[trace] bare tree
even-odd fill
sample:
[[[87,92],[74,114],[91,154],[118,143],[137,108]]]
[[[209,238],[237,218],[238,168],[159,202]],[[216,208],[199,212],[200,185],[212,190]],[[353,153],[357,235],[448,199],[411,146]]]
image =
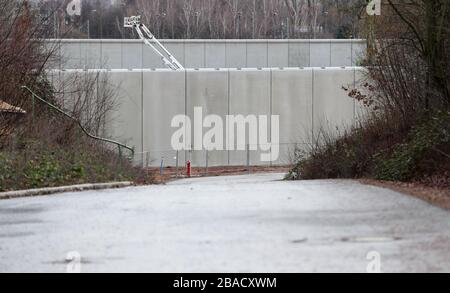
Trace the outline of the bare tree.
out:
[[[0,4],[5,13],[0,14],[0,66],[2,70],[0,77],[0,99],[16,107],[19,107],[29,112],[31,109],[31,101],[19,87],[26,85],[34,87],[38,91],[45,92],[48,88],[43,73],[46,68],[46,64],[50,61],[57,46],[57,44],[52,45],[43,43],[42,39],[49,35],[45,23],[52,17],[52,13],[43,19],[36,18],[36,11],[31,8],[27,1],[18,1],[0,0]],[[14,126],[15,121],[10,119],[5,119],[0,115],[0,140],[2,134],[9,133],[8,129]]]
[[[376,87],[380,92],[379,97],[385,112],[402,118],[405,123],[410,124],[423,109],[440,109],[448,107],[450,103],[449,90],[450,86],[449,51],[449,33],[450,5],[448,1],[444,0],[428,1],[424,0],[410,1],[401,0],[395,1],[389,0],[385,2],[382,16],[378,18],[369,17],[369,49],[368,61],[370,78],[376,82]]]

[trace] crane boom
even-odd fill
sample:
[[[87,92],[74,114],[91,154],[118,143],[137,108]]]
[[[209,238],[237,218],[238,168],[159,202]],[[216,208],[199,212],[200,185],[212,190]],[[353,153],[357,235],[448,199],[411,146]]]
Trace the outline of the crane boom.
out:
[[[178,61],[159,41],[144,24],[141,23],[141,16],[133,16],[129,17],[125,17],[124,22],[124,28],[134,28],[139,36],[141,40],[143,40],[145,44],[151,48],[161,59],[164,64],[169,68],[176,71],[180,70],[184,70],[184,67]]]

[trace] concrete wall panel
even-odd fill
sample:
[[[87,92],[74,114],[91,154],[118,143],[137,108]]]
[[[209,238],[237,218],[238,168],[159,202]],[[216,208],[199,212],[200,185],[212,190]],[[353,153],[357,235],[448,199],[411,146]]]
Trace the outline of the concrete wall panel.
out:
[[[277,42],[272,42],[268,43],[268,67],[289,67],[289,42],[287,41],[279,41]]]
[[[271,91],[270,93],[271,85],[270,79],[271,77],[271,73],[269,69],[259,70],[244,69],[242,70],[230,70],[230,115],[242,115],[245,117],[248,115],[270,115],[271,109]],[[245,165],[246,159],[246,151],[230,151],[230,165]],[[260,151],[252,151],[250,160],[252,165],[260,165]],[[235,146],[234,149],[237,149],[237,141]],[[248,142],[248,130],[246,141]]]
[[[292,67],[309,67],[310,65],[310,42],[308,41],[300,41],[294,40],[296,41],[290,41],[289,44],[289,66]]]
[[[81,43],[79,42],[64,42],[61,47],[62,64],[61,68],[72,69],[77,69],[81,68],[83,62],[81,62]]]
[[[185,67],[188,68],[204,68],[205,66],[205,46],[204,42],[200,41],[186,41],[185,46]]]
[[[334,69],[330,68],[328,69],[314,69],[313,76],[314,80],[313,111],[314,118],[313,123],[313,129],[316,137],[321,129],[331,134],[336,133],[336,127],[339,127],[339,131],[342,131],[353,123],[355,111],[355,101],[349,97],[347,92],[342,89],[343,86],[348,87],[354,85],[354,69],[350,68],[340,69],[336,68]]]
[[[185,115],[185,72],[174,72],[168,69],[166,70],[144,71],[143,76],[143,125],[145,125],[143,133],[144,152],[148,152],[143,160],[151,166],[159,166],[163,158],[165,166],[176,166],[176,158],[177,152],[172,149],[171,142],[172,135],[177,129],[171,129],[171,120],[177,115]],[[184,150],[178,153],[180,166],[184,165]]]
[[[149,69],[166,68],[160,56],[155,53],[153,49],[145,45],[142,46],[143,56],[143,65],[142,65],[144,69]]]
[[[144,46],[142,43],[138,42],[127,42],[123,44],[123,55],[122,57],[124,69],[140,69],[143,67],[144,57]],[[151,49],[147,47],[145,47],[145,51],[146,55],[148,52],[146,51],[151,51]]]
[[[331,65],[332,67],[336,67],[343,66],[342,64],[351,64],[352,62],[352,47],[351,43],[345,42],[335,42],[331,43]]]
[[[81,43],[81,56],[82,68],[85,69],[99,69],[103,68],[102,63],[102,43],[100,42],[89,41]]]
[[[226,66],[226,43],[224,42],[209,42],[205,44],[205,63],[206,61],[205,67],[208,68],[225,68]]]
[[[247,48],[246,43],[244,43],[240,41],[233,40],[229,40],[226,44],[226,56],[227,62],[226,67],[229,68],[243,68],[247,67]]]
[[[312,69],[307,69],[301,70],[295,69],[275,70],[272,70],[272,115],[279,115],[280,129],[279,140],[281,144],[280,149],[280,158],[273,164],[288,164],[293,156],[293,152],[296,147],[303,147],[302,143],[307,145],[312,143],[312,111],[313,107],[312,92]]]
[[[143,110],[142,95],[142,81],[143,73],[139,71],[114,70],[107,73],[108,83],[109,85],[117,95],[117,105],[108,118],[106,132],[111,137],[117,139],[121,142],[134,147],[137,153],[142,152],[142,114]],[[139,159],[140,154],[136,154],[136,159]]]
[[[123,61],[123,53],[122,51],[123,43],[114,41],[104,41],[102,44],[102,48],[103,68],[110,69],[120,69],[124,68]]]
[[[330,44],[331,46],[330,40],[311,40],[311,45],[310,43],[311,49],[311,62],[310,66],[315,67],[326,67],[330,66],[331,61]]]
[[[268,65],[268,46],[267,41],[248,41],[247,44],[247,60],[246,67],[249,68],[258,68],[267,67]]]
[[[194,139],[194,107],[203,107],[203,117],[210,115],[219,115],[224,122],[228,111],[228,70],[206,70],[187,70],[187,115],[191,118],[192,126],[192,139]],[[209,151],[209,165],[214,166],[227,165],[228,161],[228,151]],[[191,155],[191,159],[193,166],[204,166],[206,161],[206,151],[193,151]],[[225,144],[226,133],[224,133],[222,138]],[[204,135],[209,129],[205,129],[203,132]],[[194,140],[191,142],[194,144]]]

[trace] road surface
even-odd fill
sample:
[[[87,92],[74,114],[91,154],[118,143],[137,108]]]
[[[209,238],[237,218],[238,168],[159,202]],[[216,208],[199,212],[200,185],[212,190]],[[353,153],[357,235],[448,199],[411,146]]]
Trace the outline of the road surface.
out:
[[[173,182],[165,186],[136,187],[123,189],[64,194],[42,197],[0,201],[0,272],[245,272],[367,272],[376,272],[379,268],[383,272],[450,272],[450,213],[408,196],[376,187],[362,185],[353,181],[323,181],[281,182],[282,174],[261,174],[257,175],[192,179]]]

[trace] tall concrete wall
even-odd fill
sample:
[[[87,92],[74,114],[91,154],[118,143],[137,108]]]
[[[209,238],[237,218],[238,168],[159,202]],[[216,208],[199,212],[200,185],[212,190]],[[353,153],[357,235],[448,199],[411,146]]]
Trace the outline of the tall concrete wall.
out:
[[[203,109],[202,113],[204,117],[208,115],[218,115],[224,122],[228,111],[228,72],[225,68],[221,70],[187,70],[186,72],[187,90],[186,111],[191,120],[193,128],[191,134],[193,139],[192,144],[195,143],[194,139],[195,135],[194,130],[194,107],[202,107]],[[228,164],[228,154],[224,151],[209,151],[209,165],[224,165]],[[204,151],[194,150],[190,155],[190,159],[197,164],[206,164],[206,152]],[[221,140],[225,141],[226,134],[224,132]]]
[[[280,157],[274,164],[287,164],[291,163],[292,155],[295,148],[305,150],[313,143],[313,89],[314,85],[313,74],[317,69],[309,68],[302,70],[293,69],[277,70],[272,70],[272,97],[271,102],[273,115],[279,115],[280,123]]]
[[[240,70],[230,70],[230,81],[229,115],[242,115],[246,117],[249,115],[271,115],[271,69],[265,69],[253,70],[251,69],[244,69]],[[229,157],[231,165],[242,165],[242,162],[246,162],[246,148],[237,141],[236,140],[234,148],[238,151],[230,152]],[[250,164],[254,165],[258,164],[261,152],[257,151],[252,151],[250,155]],[[246,136],[246,141],[249,142],[249,134],[247,131]],[[249,145],[250,148],[257,147],[253,145]]]
[[[168,166],[176,166],[176,153],[169,147],[171,144],[171,131],[170,127],[172,118],[177,115],[186,113],[185,77],[185,72],[174,72],[170,70],[159,70],[157,71],[142,71],[142,77],[144,82],[141,94],[143,98],[143,107],[142,111],[143,115],[142,124],[143,134],[143,150],[148,153],[136,159],[144,159],[145,163],[148,159],[150,165],[158,165],[162,158]],[[179,159],[180,163],[185,162],[184,152],[179,152]]]
[[[117,94],[117,108],[111,113],[106,126],[106,134],[136,148],[136,162],[158,166],[163,158],[165,166],[176,166],[176,153],[171,146],[171,136],[178,128],[171,128],[171,120],[176,115],[187,115],[192,121],[191,137],[194,145],[194,107],[203,107],[203,117],[213,114],[221,117],[225,121],[225,115],[279,115],[280,123],[280,157],[271,164],[289,164],[295,148],[306,150],[313,142],[319,130],[323,128],[332,130],[353,123],[362,110],[347,94],[341,87],[355,85],[364,78],[361,67],[349,68],[295,68],[279,69],[192,69],[176,72],[167,69],[147,70],[100,70],[100,73],[106,76],[109,84]],[[179,152],[179,166],[183,165],[186,159],[192,160],[193,166],[205,166],[207,159],[209,166],[238,165],[246,165],[248,154],[244,151],[213,151],[207,152],[203,151]],[[60,85],[71,76],[86,74],[80,70],[55,71],[50,72],[51,79],[56,85]],[[250,151],[250,161],[252,165],[269,164],[260,160],[260,151]],[[222,140],[226,143],[226,132]],[[209,130],[204,128],[203,135]],[[91,70],[87,72],[98,72],[98,70]],[[270,138],[273,133],[267,133]],[[64,99],[71,99],[67,95]]]
[[[364,40],[337,40],[332,40],[162,40],[162,42],[175,57],[187,68],[227,68],[292,67],[322,67],[345,66],[357,66],[366,49],[366,44]],[[67,40],[61,40],[61,45],[59,50],[60,62],[53,64],[56,69],[140,69],[165,68],[162,62],[152,49],[146,46],[139,40]]]
[[[144,131],[143,126],[144,111],[143,104],[144,98],[142,89],[144,84],[143,79],[143,72],[139,71],[133,71],[129,72],[122,70],[115,70],[117,71],[106,72],[108,81],[112,88],[113,86],[117,101],[115,109],[108,118],[106,129],[106,134],[111,137],[119,139],[124,143],[135,147],[136,152],[142,152],[144,143],[143,138]]]

